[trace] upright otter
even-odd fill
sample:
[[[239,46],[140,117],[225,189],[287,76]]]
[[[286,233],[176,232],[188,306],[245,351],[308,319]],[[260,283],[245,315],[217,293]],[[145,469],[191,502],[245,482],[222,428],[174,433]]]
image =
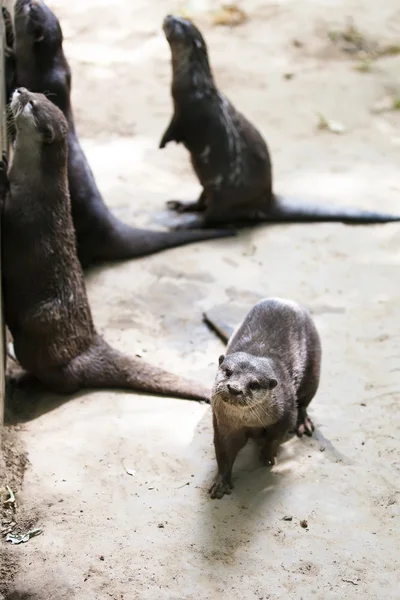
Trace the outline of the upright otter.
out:
[[[220,356],[218,369],[211,400],[213,413],[214,443],[218,468],[218,474],[210,489],[211,498],[222,498],[224,494],[229,494],[232,488],[232,467],[238,453],[250,437],[263,438],[261,457],[264,463],[273,465],[278,447],[287,432],[294,429],[300,437],[304,434],[311,436],[314,429],[313,423],[307,414],[307,408],[318,388],[320,375],[321,345],[317,330],[309,313],[295,302],[276,298],[268,298],[258,302],[249,312],[228,343],[225,356]]]
[[[14,91],[11,107],[15,119],[16,135],[12,164],[7,177],[5,156],[0,165],[0,193],[3,212],[2,245],[5,319],[13,337],[15,354],[22,367],[55,393],[73,393],[82,388],[96,388],[116,387],[200,400],[207,398],[208,392],[201,384],[181,378],[136,359],[128,358],[110,347],[95,330],[87,297],[82,270],[76,253],[76,239],[71,216],[67,174],[68,124],[61,111],[43,95],[31,93],[24,88]]]
[[[190,153],[192,165],[203,189],[198,201],[189,203],[169,201],[168,206],[179,212],[193,211],[197,213],[190,222],[178,226],[178,228],[219,226],[223,224],[272,222],[335,221],[350,223],[376,223],[400,220],[400,216],[351,208],[296,203],[276,196],[272,187],[272,165],[267,145],[259,132],[229,101],[217,88],[209,63],[207,47],[201,32],[188,20],[168,15],[163,22],[163,29],[171,49],[173,74],[172,93],[174,112],[172,119],[160,142],[160,148],[164,148],[171,141],[184,144]]]
[[[233,235],[233,231],[187,232],[155,231],[133,228],[119,221],[107,208],[96,185],[92,172],[79,142],[74,123],[70,97],[71,91],[71,71],[63,51],[63,36],[59,21],[50,9],[40,0],[17,0],[14,12],[16,74],[17,85],[25,87],[31,91],[45,93],[63,112],[69,124],[68,137],[68,180],[70,192],[73,221],[77,236],[78,255],[83,267],[95,261],[128,259],[148,255],[166,249],[197,241]]]

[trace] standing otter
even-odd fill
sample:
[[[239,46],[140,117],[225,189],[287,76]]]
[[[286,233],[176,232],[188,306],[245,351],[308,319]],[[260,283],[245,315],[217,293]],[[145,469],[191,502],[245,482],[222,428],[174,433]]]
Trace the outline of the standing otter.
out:
[[[307,408],[318,388],[320,375],[321,347],[319,336],[311,317],[306,310],[294,302],[277,298],[268,298],[258,302],[249,312],[230,340],[225,355],[219,357],[219,367],[213,389],[211,402],[213,411],[214,443],[218,468],[218,474],[210,489],[211,498],[221,498],[232,490],[232,467],[238,453],[250,437],[263,438],[261,457],[263,463],[273,465],[278,448],[286,433],[294,429],[299,436],[305,434],[311,436],[314,429],[313,423],[307,414]]]
[[[11,107],[15,119],[16,135],[12,164],[7,177],[5,156],[0,164],[0,194],[3,211],[2,245],[5,319],[13,337],[15,354],[22,367],[55,393],[73,393],[82,388],[103,388],[116,387],[199,400],[207,398],[208,392],[201,384],[181,378],[136,359],[128,358],[110,347],[95,330],[88,301],[81,267],[76,253],[76,239],[71,216],[67,174],[68,124],[61,111],[43,95],[30,93],[24,88],[14,91]]]
[[[177,228],[217,226],[238,223],[335,221],[356,224],[400,221],[400,216],[349,208],[296,203],[276,196],[272,188],[272,165],[267,145],[259,132],[229,101],[217,88],[209,63],[207,47],[201,32],[188,20],[168,15],[164,20],[163,29],[171,49],[173,74],[172,93],[174,112],[172,119],[160,142],[160,148],[164,148],[171,141],[184,144],[190,153],[192,165],[203,189],[198,201],[187,203],[176,201],[168,201],[169,207],[179,212],[191,211],[197,213],[189,223],[180,224]]]
[[[96,261],[129,259],[147,255],[166,249],[202,240],[234,235],[233,231],[199,231],[185,232],[155,231],[133,228],[119,221],[107,208],[96,185],[93,175],[78,139],[74,123],[70,97],[71,91],[71,71],[63,51],[63,36],[59,21],[50,9],[40,0],[17,0],[14,11],[16,81],[18,86],[25,87],[31,91],[44,93],[62,110],[69,124],[68,137],[68,180],[71,199],[72,215],[77,237],[78,256],[83,267]]]

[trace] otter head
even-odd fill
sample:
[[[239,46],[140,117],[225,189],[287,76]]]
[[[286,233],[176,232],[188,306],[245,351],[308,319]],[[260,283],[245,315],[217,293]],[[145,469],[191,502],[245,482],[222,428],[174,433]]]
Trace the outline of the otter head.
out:
[[[54,103],[66,114],[70,108],[71,74],[70,68],[63,52],[63,37],[61,27],[57,18],[42,0],[16,0],[14,12],[14,19],[16,58],[17,80],[20,84],[32,90],[49,92]]]
[[[43,46],[61,47],[63,39],[61,27],[58,20],[51,10],[40,0],[17,0],[14,9],[14,25],[17,43],[21,39],[32,44],[40,44]]]
[[[251,409],[254,406],[273,404],[272,399],[272,392],[278,384],[268,360],[241,352],[237,352],[226,356],[222,355],[219,358],[219,367],[213,389],[213,398],[231,404]]]
[[[163,29],[167,40],[171,49],[174,79],[186,77],[190,79],[190,83],[196,87],[200,88],[205,86],[210,87],[213,81],[212,75],[209,64],[207,46],[203,37],[199,29],[189,20],[175,16],[167,15],[163,22]]]
[[[67,122],[61,110],[58,108],[42,94],[29,92],[26,88],[18,88],[13,92],[11,103],[11,108],[17,132],[17,141],[25,140],[34,144],[37,142],[45,146],[52,144],[66,145],[66,138],[68,130]]]

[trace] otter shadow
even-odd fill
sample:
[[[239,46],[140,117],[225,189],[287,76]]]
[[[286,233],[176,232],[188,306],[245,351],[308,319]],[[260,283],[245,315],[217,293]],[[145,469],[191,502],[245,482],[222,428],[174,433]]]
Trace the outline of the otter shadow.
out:
[[[4,600],[39,600],[39,598],[36,594],[32,594],[29,592],[13,592],[4,596]]]
[[[265,544],[265,538],[282,541],[293,527],[299,527],[301,515],[298,499],[304,494],[304,490],[300,491],[308,465],[308,459],[312,454],[316,460],[347,461],[322,434],[317,428],[312,438],[304,437],[300,439],[295,435],[288,435],[278,451],[277,463],[273,468],[263,466],[259,459],[259,445],[251,439],[238,455],[233,468],[233,478],[234,488],[231,493],[218,500],[211,500],[208,490],[217,472],[217,467],[212,440],[212,426],[211,411],[207,411],[197,426],[191,445],[191,454],[196,457],[201,456],[201,483],[203,501],[196,533],[200,548],[200,559],[204,564],[204,568],[215,569],[218,562],[222,565],[240,563],[246,550],[252,545],[260,543]]]
[[[290,463],[291,457],[284,444],[278,454],[278,464],[271,469],[262,465],[259,460],[259,447],[253,440],[249,441],[239,454],[234,464],[233,473],[234,488],[230,495],[225,495],[220,501],[209,498],[208,490],[217,472],[217,468],[212,440],[211,411],[207,411],[197,426],[191,445],[191,454],[196,457],[201,456],[203,505],[198,522],[196,536],[200,540],[202,560],[210,566],[219,560],[225,562],[238,559],[236,554],[241,552],[260,531],[268,530],[279,523],[285,514],[283,507],[288,490],[288,483],[292,468]]]
[[[5,409],[5,424],[10,426],[29,422],[39,418],[44,415],[58,409],[66,403],[97,392],[111,392],[115,394],[126,396],[127,393],[134,399],[144,396],[153,396],[158,394],[151,393],[147,393],[141,390],[129,390],[114,388],[85,388],[73,394],[57,394],[48,390],[44,385],[32,376],[27,376],[24,378],[23,383],[17,385],[9,380],[6,380]],[[204,404],[209,403],[204,401]]]
[[[92,392],[99,391],[92,389],[85,389],[70,395],[61,395],[51,392],[41,384],[38,380],[29,376],[22,383],[18,385],[8,380],[6,382],[5,407],[5,425],[14,425],[26,423],[34,420],[61,407],[68,402],[79,398]],[[126,390],[113,390],[113,393],[126,393]]]

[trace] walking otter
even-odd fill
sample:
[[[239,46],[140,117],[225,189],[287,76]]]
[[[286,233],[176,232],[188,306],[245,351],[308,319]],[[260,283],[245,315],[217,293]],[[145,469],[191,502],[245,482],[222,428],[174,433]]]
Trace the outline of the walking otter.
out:
[[[94,177],[78,139],[75,128],[71,103],[71,71],[63,51],[63,37],[60,23],[52,11],[40,0],[17,0],[14,11],[16,78],[17,85],[24,87],[33,92],[45,93],[53,103],[61,109],[68,121],[68,179],[71,201],[72,215],[77,238],[78,255],[82,265],[86,266],[95,261],[120,260],[144,256],[170,248],[203,240],[234,235],[233,231],[226,230],[205,232],[201,231],[184,232],[156,231],[133,228],[119,221],[106,206],[96,185]]]
[[[169,207],[179,212],[195,212],[194,218],[189,223],[179,224],[177,228],[218,226],[228,224],[275,222],[310,222],[335,221],[354,224],[381,223],[400,220],[400,216],[358,209],[300,203],[276,196],[273,192],[272,181],[272,165],[267,145],[259,132],[229,101],[217,88],[209,63],[206,42],[197,27],[189,20],[169,15],[164,19],[163,28],[171,50],[173,75],[172,90],[174,113],[171,121],[160,142],[160,148],[164,148],[171,140],[184,145],[190,153],[193,168],[203,188],[198,201],[187,203],[173,200],[168,202]]]
[[[263,463],[273,465],[278,448],[287,432],[294,429],[300,437],[304,434],[311,436],[314,429],[313,423],[307,414],[307,408],[318,388],[320,375],[321,347],[319,336],[311,317],[305,309],[294,302],[277,298],[268,298],[258,302],[249,312],[228,343],[226,354],[219,357],[219,367],[213,388],[211,401],[213,413],[214,443],[218,468],[218,474],[210,489],[211,498],[221,498],[226,494],[230,494],[232,487],[232,468],[237,455],[250,437],[263,438],[261,457]]]
[[[115,387],[199,400],[207,399],[209,393],[201,384],[181,378],[136,359],[129,358],[111,348],[95,330],[87,297],[82,270],[76,253],[76,239],[71,216],[67,174],[68,124],[61,111],[42,94],[34,94],[21,87],[13,93],[11,108],[15,119],[16,137],[12,164],[8,175],[5,155],[0,165],[0,197],[3,210],[2,248],[5,320],[13,337],[15,354],[22,367],[55,393],[73,393],[83,388],[106,388]]]

